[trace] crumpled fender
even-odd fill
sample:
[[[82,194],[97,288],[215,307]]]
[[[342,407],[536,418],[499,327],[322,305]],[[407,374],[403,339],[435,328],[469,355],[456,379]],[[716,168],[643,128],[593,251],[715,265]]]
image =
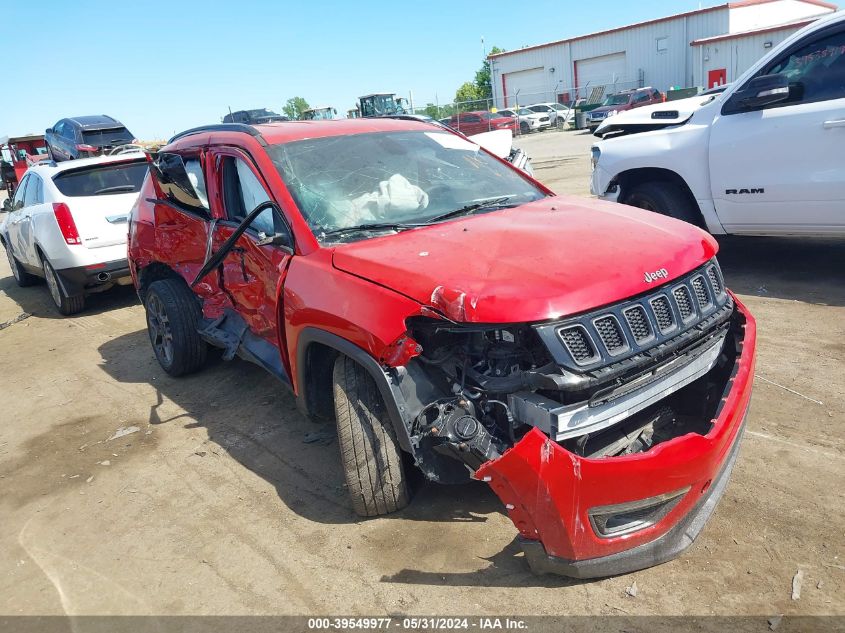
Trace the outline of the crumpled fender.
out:
[[[754,370],[756,326],[753,318],[734,296],[737,308],[745,317],[744,334],[732,375],[724,391],[722,405],[707,436],[688,434],[662,443],[644,453],[625,456],[594,459],[580,457],[568,451],[535,428],[500,457],[482,464],[475,473],[476,478],[487,482],[505,505],[514,524],[524,539],[541,542],[548,555],[572,561],[578,561],[612,555],[658,539],[682,519],[699,501],[719,474],[739,435],[750,398]],[[690,487],[678,504],[655,524],[630,534],[609,538],[599,537],[591,526],[588,513],[590,508],[636,501],[680,490]]]

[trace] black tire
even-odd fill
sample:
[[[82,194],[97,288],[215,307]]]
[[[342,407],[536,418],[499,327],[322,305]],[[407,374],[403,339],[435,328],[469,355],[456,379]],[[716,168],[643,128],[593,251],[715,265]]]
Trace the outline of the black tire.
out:
[[[26,271],[17,260],[14,256],[9,245],[5,243],[3,243],[9,263],[11,270],[12,268],[13,275],[18,286],[25,287],[33,285],[39,281],[38,277]]]
[[[163,369],[172,376],[180,376],[195,372],[204,365],[207,355],[207,343],[199,336],[198,327],[201,317],[201,310],[196,296],[181,279],[164,279],[153,282],[147,290],[144,301],[149,335],[155,356]]]
[[[349,357],[341,355],[336,360],[333,373],[335,410],[342,465],[353,508],[358,515],[365,517],[383,515],[399,510],[409,503],[409,486],[403,465],[401,451],[377,385],[364,368]]]
[[[697,226],[702,227],[699,210],[693,204],[686,192],[676,183],[665,181],[655,181],[641,184],[634,187],[624,200],[625,204],[651,211],[687,222]]]
[[[521,122],[520,125],[520,133],[523,134],[527,134],[530,132],[530,128],[529,124],[525,122]]]
[[[55,270],[45,257],[42,261],[43,270],[49,293],[58,310],[62,315],[67,316],[79,313],[84,309],[85,303],[85,299],[84,294],[80,294],[71,296],[66,293],[56,274]]]

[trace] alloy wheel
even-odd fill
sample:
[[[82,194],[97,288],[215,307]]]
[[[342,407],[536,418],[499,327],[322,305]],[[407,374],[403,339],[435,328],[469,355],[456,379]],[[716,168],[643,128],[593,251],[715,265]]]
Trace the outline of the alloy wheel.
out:
[[[46,282],[52,298],[57,306],[61,306],[62,300],[61,292],[53,270],[49,263],[45,260],[43,265]]]
[[[173,357],[173,337],[169,319],[166,313],[163,303],[157,295],[151,294],[147,304],[147,318],[151,342],[158,357],[162,360],[165,365],[172,363]]]

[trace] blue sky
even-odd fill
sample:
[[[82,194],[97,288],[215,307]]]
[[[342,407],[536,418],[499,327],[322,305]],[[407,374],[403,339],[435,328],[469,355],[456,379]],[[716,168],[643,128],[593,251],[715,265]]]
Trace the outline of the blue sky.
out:
[[[162,0],[54,0],[0,0],[0,10],[6,65],[15,72],[7,76],[0,103],[0,136],[42,131],[64,116],[105,113],[120,119],[141,139],[165,138],[179,130],[216,121],[228,110],[264,107],[279,111],[288,97],[302,96],[312,105],[333,105],[341,112],[353,106],[358,95],[386,90],[406,96],[413,90],[415,104],[450,101],[460,83],[472,79],[482,60],[482,35],[488,49],[493,45],[512,49],[699,8],[698,1],[604,0],[599,3],[573,3],[549,0],[513,1],[391,2],[373,3],[352,0],[307,2]]]

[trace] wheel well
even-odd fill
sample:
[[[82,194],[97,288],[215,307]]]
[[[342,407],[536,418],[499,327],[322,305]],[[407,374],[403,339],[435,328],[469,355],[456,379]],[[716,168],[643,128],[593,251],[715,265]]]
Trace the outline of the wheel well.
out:
[[[184,282],[184,279],[174,270],[165,264],[157,262],[153,262],[138,271],[139,283],[138,293],[143,303],[145,299],[146,291],[153,282],[163,279],[172,278],[178,279]]]
[[[312,342],[307,347],[304,354],[305,370],[305,384],[299,386],[306,394],[305,405],[309,415],[330,420],[334,419],[333,397],[327,397],[327,394],[333,394],[333,371],[336,358],[340,354],[337,350],[318,342]]]
[[[691,190],[683,178],[675,172],[667,169],[657,168],[640,168],[623,172],[614,178],[614,183],[621,187],[622,195],[618,202],[625,204],[627,192],[636,186],[648,182],[669,182],[678,186],[684,192],[698,217],[700,227],[706,227],[704,220],[697,202]]]

